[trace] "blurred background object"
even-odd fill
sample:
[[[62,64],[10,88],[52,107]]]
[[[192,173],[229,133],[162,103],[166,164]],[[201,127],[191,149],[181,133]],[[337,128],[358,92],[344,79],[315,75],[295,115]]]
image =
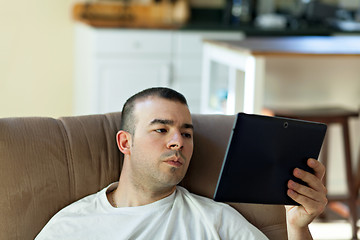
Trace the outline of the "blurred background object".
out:
[[[242,36],[273,36],[359,34],[360,12],[360,0],[177,0],[158,1],[152,0],[113,1],[105,0],[80,1],[74,0],[51,1],[29,0],[27,1],[3,1],[0,11],[0,27],[1,31],[0,46],[0,117],[13,116],[43,115],[52,116],[72,115],[74,107],[73,99],[74,85],[74,26],[78,21],[74,21],[75,16],[85,21],[83,8],[81,8],[82,16],[74,14],[76,6],[118,5],[123,4],[138,6],[151,6],[163,14],[154,14],[159,19],[164,20],[168,28],[179,30],[175,33],[193,33],[213,31],[237,33]],[[267,28],[259,28],[254,24],[265,17]],[[266,19],[266,15],[276,20],[278,24],[272,25]],[[145,28],[152,29],[144,24],[151,24],[143,21],[143,26],[133,26],[138,29]],[[172,8],[172,13],[164,13],[165,5]],[[181,53],[191,59],[190,53]],[[113,8],[105,10],[112,14]],[[168,25],[172,21],[177,24]],[[166,23],[166,19],[173,19]],[[161,29],[160,25],[155,29]]]
[[[116,1],[83,2],[81,2],[74,4],[73,13],[75,20],[83,22],[96,27],[116,27],[139,28],[178,28],[186,23],[189,18],[189,12],[187,0],[159,0],[141,1],[120,0]]]

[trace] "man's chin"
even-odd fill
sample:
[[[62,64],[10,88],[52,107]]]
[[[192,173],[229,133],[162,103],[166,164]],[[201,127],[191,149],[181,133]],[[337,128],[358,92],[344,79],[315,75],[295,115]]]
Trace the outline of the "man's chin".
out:
[[[166,167],[161,169],[162,173],[158,176],[162,176],[162,181],[164,184],[168,184],[172,186],[174,186],[181,182],[184,177],[186,172],[184,168],[184,165],[180,167],[172,167],[168,165]]]
[[[174,175],[167,177],[167,180],[165,181],[168,186],[174,186],[180,183],[184,177],[183,175]]]

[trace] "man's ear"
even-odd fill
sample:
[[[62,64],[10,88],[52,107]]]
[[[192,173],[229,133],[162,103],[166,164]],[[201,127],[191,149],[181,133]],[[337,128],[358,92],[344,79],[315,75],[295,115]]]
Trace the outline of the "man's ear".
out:
[[[128,155],[130,154],[131,138],[131,134],[125,131],[121,130],[117,133],[116,137],[117,145],[119,149],[123,154]]]

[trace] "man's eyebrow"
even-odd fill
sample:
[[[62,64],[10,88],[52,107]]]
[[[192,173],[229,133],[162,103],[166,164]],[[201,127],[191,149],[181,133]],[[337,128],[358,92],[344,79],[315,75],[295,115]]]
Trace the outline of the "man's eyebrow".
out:
[[[183,128],[190,129],[194,129],[194,126],[192,124],[188,124],[186,123],[182,125]]]
[[[150,125],[159,124],[169,125],[173,125],[174,123],[174,121],[165,119],[153,119],[150,123]]]
[[[174,121],[173,120],[163,119],[153,119],[150,123],[150,125],[160,124],[167,125],[174,125]],[[188,123],[184,123],[181,127],[183,128],[190,129],[194,129],[193,125]]]

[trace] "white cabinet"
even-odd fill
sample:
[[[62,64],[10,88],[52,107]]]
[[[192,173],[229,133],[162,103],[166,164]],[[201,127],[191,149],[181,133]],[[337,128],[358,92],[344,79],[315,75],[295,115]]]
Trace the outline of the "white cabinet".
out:
[[[191,112],[200,113],[202,41],[204,38],[215,39],[243,39],[243,34],[239,32],[209,31],[188,31],[129,29],[109,29],[95,28],[82,24],[76,24],[75,29],[75,76],[74,99],[74,115],[102,113],[120,111],[126,99],[135,93],[148,87],[159,86],[166,86],[171,87],[183,93],[188,100]]]
[[[174,71],[174,81],[172,87],[185,95],[192,113],[200,113],[201,94],[202,89],[201,84],[203,43],[203,39],[212,39],[235,40],[240,40],[245,37],[241,32],[217,31],[176,31],[174,34],[174,53],[173,57]],[[226,77],[222,78],[226,80]]]
[[[123,105],[128,98],[135,93],[152,86],[169,86],[170,76],[170,68],[169,59],[155,59],[153,60],[130,59],[122,61],[118,60],[113,61],[109,60],[99,61],[99,71],[98,76],[100,80],[99,89],[99,97],[98,101],[99,112],[109,112],[120,111]]]
[[[147,87],[156,86],[169,86],[171,81],[171,69],[172,35],[170,31],[158,31],[125,29],[120,31],[113,29],[103,29],[93,28],[79,23],[75,28],[75,79],[74,102],[74,115],[102,113],[120,111],[126,99],[135,93]]]

